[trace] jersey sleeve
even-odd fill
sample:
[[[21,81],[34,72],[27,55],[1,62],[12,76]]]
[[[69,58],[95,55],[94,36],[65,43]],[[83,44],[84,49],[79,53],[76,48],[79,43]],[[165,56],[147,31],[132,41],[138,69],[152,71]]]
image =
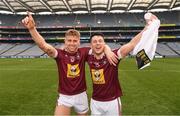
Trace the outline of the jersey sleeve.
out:
[[[61,49],[54,48],[57,50],[57,54],[55,58],[54,57],[55,60],[60,59],[60,55],[62,51]]]
[[[120,51],[119,47],[118,49],[114,49],[113,51],[115,54],[116,55],[117,55],[119,60],[122,59],[122,56],[120,52]]]
[[[120,49],[118,49],[117,54],[118,58],[121,59],[122,59],[122,57]]]

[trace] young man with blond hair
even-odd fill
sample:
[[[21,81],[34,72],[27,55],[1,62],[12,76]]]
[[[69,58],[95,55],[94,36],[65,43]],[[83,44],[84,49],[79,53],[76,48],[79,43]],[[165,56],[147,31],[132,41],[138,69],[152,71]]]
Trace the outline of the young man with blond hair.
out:
[[[34,19],[33,19],[32,15],[28,12],[28,16],[25,17],[22,21],[23,25],[28,29],[32,37],[32,38],[42,51],[43,50],[49,56],[55,59],[57,64],[59,77],[59,84],[58,89],[59,97],[57,101],[57,105],[55,109],[55,115],[70,115],[71,111],[71,108],[74,108],[75,112],[80,115],[87,115],[88,109],[88,102],[86,90],[85,73],[85,61],[87,61],[87,57],[90,49],[89,47],[79,48],[80,44],[80,34],[77,30],[71,29],[66,32],[65,35],[64,45],[65,45],[63,49],[57,49],[45,42],[44,38],[39,34],[36,28]],[[115,59],[114,55],[106,45],[105,50],[108,55],[109,53],[109,59],[110,63],[114,64],[115,61],[116,63],[116,57]]]

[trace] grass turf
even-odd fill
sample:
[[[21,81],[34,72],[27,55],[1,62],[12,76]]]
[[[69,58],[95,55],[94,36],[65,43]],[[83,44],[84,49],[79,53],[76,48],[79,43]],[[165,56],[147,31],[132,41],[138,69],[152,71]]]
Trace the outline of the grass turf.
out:
[[[50,59],[0,59],[0,115],[53,115],[57,97],[57,88],[58,80],[56,64],[54,60]],[[152,62],[151,66],[143,70],[138,71],[134,59],[129,58],[122,61],[119,66],[119,78],[123,91],[124,95],[121,99],[123,110],[123,115],[180,115],[180,58],[156,59]],[[88,67],[86,67],[87,82],[88,92],[88,96],[90,99],[92,90],[92,85],[89,72]],[[74,114],[74,112],[71,113]]]

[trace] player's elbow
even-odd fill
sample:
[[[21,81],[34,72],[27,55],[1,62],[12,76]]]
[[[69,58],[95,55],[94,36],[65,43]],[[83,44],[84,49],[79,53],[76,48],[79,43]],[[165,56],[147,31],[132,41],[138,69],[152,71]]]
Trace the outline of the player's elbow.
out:
[[[128,51],[124,49],[124,50],[121,51],[121,57],[124,58],[128,55]]]
[[[50,45],[46,43],[42,44],[40,45],[42,46],[39,46],[41,49],[42,50],[49,56],[52,57],[56,57],[57,55],[57,53],[55,49]]]

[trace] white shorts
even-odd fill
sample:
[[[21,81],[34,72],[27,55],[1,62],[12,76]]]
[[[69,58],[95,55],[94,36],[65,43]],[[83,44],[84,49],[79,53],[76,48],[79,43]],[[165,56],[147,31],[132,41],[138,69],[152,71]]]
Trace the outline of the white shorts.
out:
[[[120,98],[117,98],[114,100],[102,102],[103,101],[97,101],[93,99],[91,99],[91,103],[90,105],[91,111],[91,115],[119,115],[121,111],[121,102]]]
[[[88,100],[87,95],[85,90],[84,92],[83,92],[79,94],[73,95],[69,95],[59,94],[59,97],[57,101],[58,102],[57,105],[63,105],[69,107],[73,107],[76,112],[80,114],[84,114],[84,113],[88,112],[89,109],[88,104]]]

